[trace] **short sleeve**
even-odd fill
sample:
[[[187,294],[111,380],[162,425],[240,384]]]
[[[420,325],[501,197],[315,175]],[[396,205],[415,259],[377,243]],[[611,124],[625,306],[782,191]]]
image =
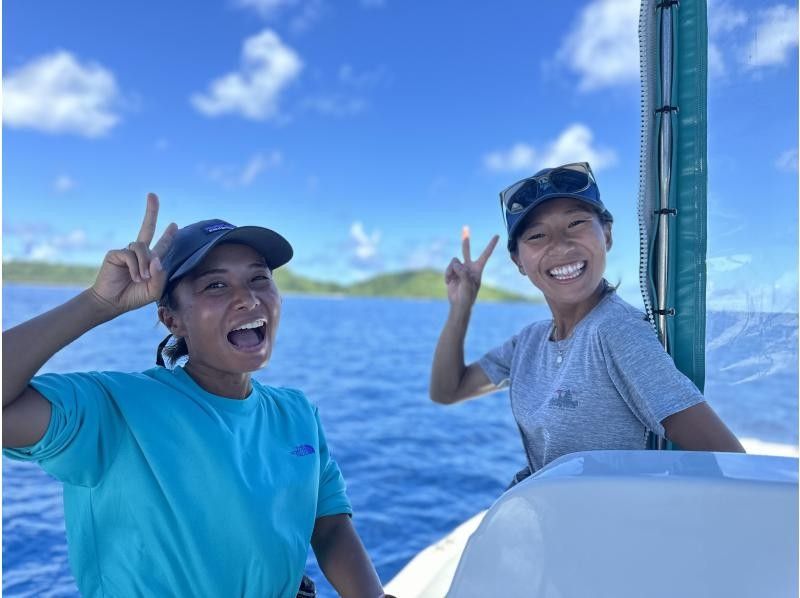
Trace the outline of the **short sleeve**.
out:
[[[317,423],[319,443],[320,474],[316,518],[344,513],[352,515],[352,508],[346,493],[346,485],[338,464],[331,458],[318,410],[314,407],[314,413]]]
[[[27,447],[3,449],[4,456],[14,459],[38,462],[45,471],[64,483],[90,487],[96,486],[117,450],[121,434],[121,423],[114,404],[97,372],[69,374],[47,374],[35,377],[29,384],[51,403],[51,418],[45,434],[36,444]]]
[[[496,386],[501,387],[507,386],[510,380],[512,360],[518,339],[518,335],[511,338],[503,344],[491,350],[479,359],[478,363],[491,382]]]
[[[663,348],[649,323],[645,320],[628,319],[622,322],[613,321],[600,330],[600,339],[608,372],[616,388],[638,419],[648,428],[660,436],[664,436],[663,419],[703,401],[704,397],[694,384],[679,370]]]

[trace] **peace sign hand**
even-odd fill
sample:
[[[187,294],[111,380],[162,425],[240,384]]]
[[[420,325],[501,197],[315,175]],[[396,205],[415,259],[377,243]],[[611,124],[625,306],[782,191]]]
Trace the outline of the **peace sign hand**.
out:
[[[147,206],[143,222],[136,240],[123,249],[108,251],[92,288],[92,293],[116,315],[132,310],[159,299],[166,283],[166,275],[161,264],[161,259],[171,244],[179,227],[171,222],[154,246],[150,248],[155,232],[159,206],[157,194],[151,193],[147,197]]]
[[[447,286],[448,299],[452,307],[469,308],[474,304],[480,287],[483,270],[499,239],[498,235],[493,236],[477,260],[471,261],[469,228],[465,226],[462,232],[462,244],[463,262],[454,257],[445,271],[445,282]]]

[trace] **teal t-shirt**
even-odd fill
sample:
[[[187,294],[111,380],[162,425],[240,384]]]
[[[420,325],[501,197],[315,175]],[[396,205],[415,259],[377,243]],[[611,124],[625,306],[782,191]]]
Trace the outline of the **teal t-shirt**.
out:
[[[211,597],[296,597],[316,517],[352,512],[340,470],[330,456],[316,408],[298,390],[269,387],[252,380],[252,393],[241,401],[206,393],[181,367],[170,370],[158,367],[142,373],[100,372],[38,375],[30,384],[52,403],[51,421],[43,438],[31,447],[3,450],[6,457],[38,461],[43,469],[64,483],[64,507],[70,562],[81,594],[90,597],[184,596]]]

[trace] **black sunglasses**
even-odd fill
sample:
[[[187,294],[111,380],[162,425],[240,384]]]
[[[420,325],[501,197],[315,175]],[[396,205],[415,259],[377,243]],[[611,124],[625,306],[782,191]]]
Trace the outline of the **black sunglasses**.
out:
[[[499,193],[505,223],[508,227],[508,216],[518,214],[523,211],[540,197],[556,193],[575,194],[582,193],[596,184],[592,171],[587,162],[569,164],[555,168],[544,173],[523,179],[514,183]],[[599,201],[599,197],[595,197],[595,201]]]

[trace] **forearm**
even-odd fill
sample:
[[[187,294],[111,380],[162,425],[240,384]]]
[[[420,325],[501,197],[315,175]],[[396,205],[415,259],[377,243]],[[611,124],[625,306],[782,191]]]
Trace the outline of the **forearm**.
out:
[[[384,595],[381,583],[361,541],[356,532],[348,515],[335,515],[317,519],[311,542],[318,564],[330,583],[343,598],[376,598]]]
[[[701,451],[736,452],[745,452],[744,448],[736,437],[708,404],[705,401],[672,415],[662,421],[667,438],[676,443],[684,450]]]
[[[471,313],[471,308],[451,307],[449,314],[438,341],[434,356],[430,384],[430,396],[433,401],[443,403],[449,403],[454,402],[456,393],[466,370],[464,355],[464,343]]]
[[[88,289],[65,303],[39,316],[3,332],[3,408],[8,405],[21,395],[34,375],[54,354],[92,328],[115,317],[109,306]]]

